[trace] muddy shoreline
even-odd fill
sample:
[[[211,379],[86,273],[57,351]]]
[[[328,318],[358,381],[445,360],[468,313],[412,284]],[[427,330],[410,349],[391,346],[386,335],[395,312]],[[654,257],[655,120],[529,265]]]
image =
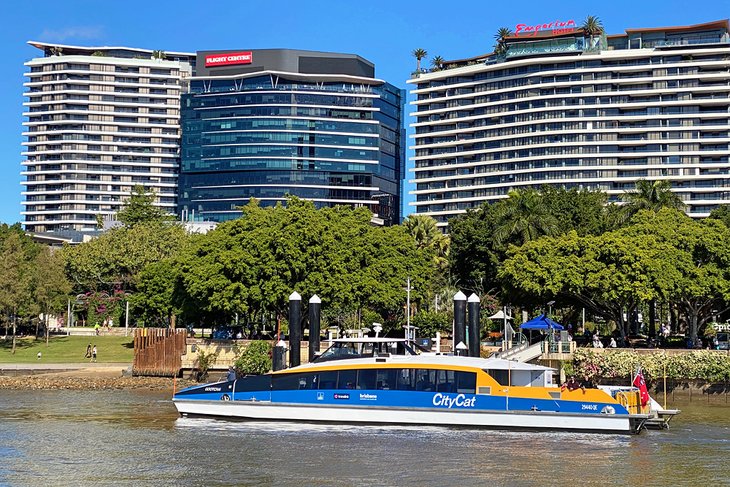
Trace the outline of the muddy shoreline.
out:
[[[188,379],[178,379],[155,377],[137,377],[123,376],[119,373],[112,376],[103,374],[72,374],[67,373],[8,376],[0,376],[0,390],[130,390],[168,390],[172,393],[173,389],[179,390],[185,387],[198,383]]]

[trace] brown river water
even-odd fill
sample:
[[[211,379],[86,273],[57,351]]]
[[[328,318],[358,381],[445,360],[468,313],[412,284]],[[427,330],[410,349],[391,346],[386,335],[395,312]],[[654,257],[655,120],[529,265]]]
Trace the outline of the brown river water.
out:
[[[236,422],[178,417],[168,393],[144,391],[32,391],[0,390],[0,485],[19,486],[92,485],[164,485],[389,486],[509,486],[676,485],[703,486],[730,485],[730,403],[699,401],[669,404],[683,409],[668,431],[647,431],[638,436],[561,433],[506,432],[434,427],[383,427]]]

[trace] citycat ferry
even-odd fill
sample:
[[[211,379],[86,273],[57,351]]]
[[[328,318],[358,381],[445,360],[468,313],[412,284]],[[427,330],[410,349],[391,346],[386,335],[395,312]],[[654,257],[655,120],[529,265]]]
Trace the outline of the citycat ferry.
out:
[[[316,362],[259,376],[253,376],[187,388],[174,394],[174,403],[181,416],[208,416],[257,420],[457,426],[502,429],[564,430],[627,433],[639,432],[648,415],[630,414],[629,410],[610,394],[598,389],[564,389],[552,384],[552,368],[500,359],[488,359],[447,355],[377,355]]]

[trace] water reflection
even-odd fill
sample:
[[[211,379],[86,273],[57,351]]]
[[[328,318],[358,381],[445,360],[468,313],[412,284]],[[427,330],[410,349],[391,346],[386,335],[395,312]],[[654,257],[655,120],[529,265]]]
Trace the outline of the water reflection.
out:
[[[163,482],[168,485],[368,485],[549,485],[565,483],[569,477],[581,485],[634,484],[710,485],[726,482],[724,466],[730,449],[730,408],[722,404],[682,404],[683,413],[668,432],[648,432],[639,436],[557,433],[508,432],[430,427],[319,425],[279,422],[234,422],[196,418],[178,418],[167,393],[111,391],[0,391],[0,485],[133,485]]]

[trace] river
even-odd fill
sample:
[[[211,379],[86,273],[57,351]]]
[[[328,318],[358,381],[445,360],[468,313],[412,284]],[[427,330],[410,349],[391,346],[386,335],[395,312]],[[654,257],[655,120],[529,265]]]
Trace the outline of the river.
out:
[[[684,485],[701,486],[730,485],[730,408],[726,403],[710,404],[699,402],[677,404],[683,411],[668,431],[647,431],[638,436],[556,433],[502,432],[464,429],[309,425],[233,422],[215,420],[178,418],[168,394],[148,391],[26,391],[0,390],[0,485],[23,486],[80,485],[161,485],[416,486],[553,485]]]

